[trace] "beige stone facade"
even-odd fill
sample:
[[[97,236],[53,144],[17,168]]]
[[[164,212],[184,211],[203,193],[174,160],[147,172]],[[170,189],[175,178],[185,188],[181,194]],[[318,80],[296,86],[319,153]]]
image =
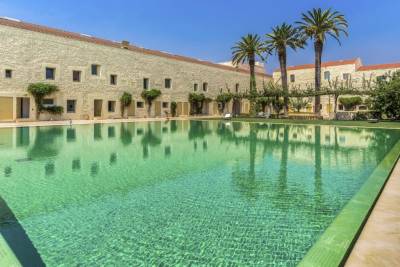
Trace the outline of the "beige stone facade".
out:
[[[339,83],[346,83],[350,82],[355,88],[364,89],[368,84],[372,85],[381,77],[400,70],[400,63],[372,65],[363,65],[360,58],[355,59],[334,61],[328,62],[323,62],[321,72],[321,83],[323,87],[329,87],[335,80]],[[306,65],[292,66],[288,67],[288,81],[290,89],[297,89],[304,90],[310,88],[314,88],[315,80],[315,73],[314,64],[304,64]],[[325,96],[321,96],[322,114],[325,117],[329,117],[329,114],[333,111],[334,105],[333,97]],[[273,73],[273,78],[275,82],[280,82],[280,70],[276,69]],[[304,111],[313,112],[313,103]]]
[[[50,97],[49,103],[64,107],[64,113],[56,119],[92,119],[96,117],[104,119],[121,117],[120,97],[124,91],[131,93],[134,101],[128,109],[128,114],[133,117],[148,117],[146,105],[141,97],[144,86],[144,79],[148,79],[148,89],[157,88],[163,93],[152,105],[151,116],[165,116],[166,112],[170,112],[170,103],[173,101],[178,103],[178,115],[184,116],[189,114],[188,94],[194,91],[196,86],[198,91],[213,99],[223,90],[243,92],[248,88],[249,76],[247,71],[230,67],[132,46],[125,42],[118,43],[78,34],[66,32],[13,20],[0,19],[0,103],[6,103],[7,107],[3,105],[0,109],[0,120],[35,120],[35,107],[33,99],[27,92],[28,84],[42,82],[58,85],[59,91]],[[203,114],[216,115],[218,111],[215,101],[205,105]],[[257,81],[259,85],[271,79],[269,75],[257,73]],[[241,113],[247,113],[249,106],[247,102],[242,100]],[[46,79],[46,68],[50,69],[55,79]],[[80,73],[80,81],[73,81],[73,71]],[[98,75],[92,75],[92,65],[98,65]],[[51,119],[45,113],[40,119]],[[111,84],[112,75],[116,84]],[[227,108],[233,108],[231,104]],[[69,109],[67,103],[71,104]]]

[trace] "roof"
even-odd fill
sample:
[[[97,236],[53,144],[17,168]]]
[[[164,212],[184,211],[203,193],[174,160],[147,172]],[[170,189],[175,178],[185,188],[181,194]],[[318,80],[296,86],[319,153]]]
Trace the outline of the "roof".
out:
[[[380,64],[372,65],[362,66],[358,68],[358,71],[365,71],[381,69],[391,69],[400,68],[400,63],[390,63],[388,64]]]
[[[322,62],[321,66],[324,67],[328,67],[346,65],[357,64],[358,57],[353,59],[341,60],[336,61],[332,61]],[[302,65],[290,66],[286,69],[289,70],[293,70],[310,69],[315,67],[315,64],[304,64]],[[277,69],[273,72],[277,72],[281,70],[280,69]]]
[[[70,32],[53,28],[48,27],[24,22],[14,19],[4,18],[0,18],[0,25],[17,28],[25,30],[37,32],[56,36],[94,44],[112,47],[121,49],[123,44],[121,43],[99,38],[77,33]],[[204,61],[184,56],[176,55],[171,54],[155,50],[148,49],[139,47],[132,45],[124,45],[124,49],[131,51],[149,55],[156,56],[191,63],[212,67],[225,70],[243,73],[249,73],[249,71],[242,69],[234,67],[222,65],[208,61]],[[256,73],[257,75],[266,77],[270,77],[272,76],[265,73]]]

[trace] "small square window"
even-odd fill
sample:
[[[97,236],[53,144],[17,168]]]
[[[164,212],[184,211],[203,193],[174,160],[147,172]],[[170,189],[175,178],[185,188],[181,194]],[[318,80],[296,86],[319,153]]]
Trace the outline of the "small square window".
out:
[[[208,83],[204,82],[206,83],[203,83],[203,91],[206,92],[208,91]]]
[[[73,73],[73,81],[76,82],[80,82],[81,80],[81,71],[78,71],[74,70]]]
[[[43,99],[42,104],[43,105],[49,105],[47,106],[51,105],[54,105],[54,99],[50,98],[45,98],[47,99]]]
[[[48,80],[54,80],[55,78],[55,68],[46,67],[46,73],[45,73],[47,81]]]
[[[5,78],[12,78],[12,70],[10,69],[6,69],[5,72]]]
[[[149,90],[149,78],[144,78],[143,81],[143,89],[147,90],[148,88]]]
[[[169,103],[167,102],[163,102],[162,105],[162,107],[166,109],[167,108],[169,107]]]
[[[329,81],[330,79],[330,72],[329,71],[325,71],[324,74],[324,79]]]
[[[295,76],[296,75],[292,74],[290,76],[290,82],[294,83],[295,81]]]
[[[108,101],[108,112],[115,112],[115,103],[117,102],[113,101]]]
[[[112,85],[116,85],[117,83],[117,75],[110,75],[110,84]]]
[[[348,73],[343,73],[343,80],[349,80],[350,76],[350,74]]]
[[[91,67],[91,74],[95,76],[98,76],[99,74],[99,72],[100,66],[96,64],[92,64]]]
[[[76,100],[67,100],[67,113],[75,113],[76,111]]]
[[[168,78],[166,79],[165,80],[165,87],[166,89],[170,89],[172,86],[172,80]]]
[[[144,102],[137,102],[136,105],[137,108],[143,108],[144,106]]]
[[[240,87],[239,83],[236,83],[235,86],[235,92],[238,93],[239,91],[239,87]]]
[[[199,84],[195,83],[194,84],[193,90],[196,91],[198,90],[198,85]]]

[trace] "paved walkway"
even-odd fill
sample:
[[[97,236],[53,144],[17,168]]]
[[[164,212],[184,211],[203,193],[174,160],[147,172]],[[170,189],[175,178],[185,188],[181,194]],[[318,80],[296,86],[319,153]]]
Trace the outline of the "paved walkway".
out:
[[[400,160],[399,160],[368,220],[347,261],[345,266],[350,267],[376,267],[374,266],[385,267],[400,266]]]

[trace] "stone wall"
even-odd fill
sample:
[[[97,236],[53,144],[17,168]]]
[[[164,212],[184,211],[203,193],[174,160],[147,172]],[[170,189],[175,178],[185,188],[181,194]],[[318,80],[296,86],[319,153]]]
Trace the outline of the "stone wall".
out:
[[[135,102],[144,102],[140,95],[143,89],[143,79],[147,77],[150,81],[149,88],[154,88],[162,90],[162,96],[158,100],[161,106],[161,117],[171,108],[162,108],[162,102],[180,102],[182,107],[186,107],[189,93],[193,92],[194,84],[198,83],[198,93],[205,93],[208,97],[215,98],[221,90],[225,91],[229,89],[234,93],[236,84],[239,83],[239,92],[244,92],[249,86],[249,74],[206,65],[193,63],[112,47],[26,30],[0,25],[0,34],[1,38],[0,47],[0,97],[14,97],[13,119],[17,119],[17,97],[30,97],[30,120],[34,119],[35,110],[33,98],[29,96],[26,89],[30,83],[43,82],[55,84],[61,89],[53,97],[56,105],[63,106],[65,110],[62,119],[92,119],[94,115],[94,99],[103,100],[101,118],[114,118],[121,117],[121,113],[119,99],[124,91],[132,93],[134,101],[134,115],[138,117],[147,116],[147,107],[137,108]],[[76,113],[66,113],[66,100],[76,100]],[[55,68],[55,80],[45,80],[45,67]],[[100,72],[98,76],[91,75],[91,64],[100,64]],[[81,82],[74,82],[72,78],[72,70],[81,71]],[[266,75],[257,75],[257,82],[259,86],[271,78]],[[108,112],[107,106],[108,101],[116,101],[115,112]],[[110,74],[117,75],[117,85],[110,85]],[[169,90],[164,87],[164,82],[167,78],[172,80],[172,86]],[[5,78],[5,69],[12,69],[12,79]],[[202,91],[202,83],[208,83],[207,93]],[[209,104],[210,114],[213,115],[213,105]],[[152,115],[154,115],[156,105],[152,105]],[[44,115],[41,119],[50,119]]]

